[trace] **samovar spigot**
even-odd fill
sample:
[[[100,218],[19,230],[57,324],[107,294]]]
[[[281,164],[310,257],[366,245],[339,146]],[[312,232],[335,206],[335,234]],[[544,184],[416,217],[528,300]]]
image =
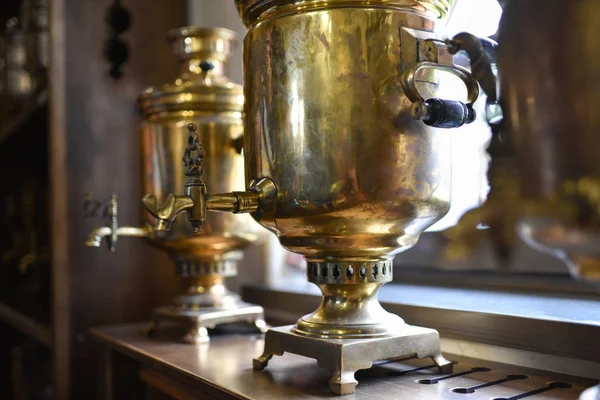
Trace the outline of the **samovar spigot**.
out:
[[[208,210],[215,211],[238,213],[254,213],[254,218],[259,219],[266,213],[273,214],[275,208],[276,188],[273,182],[268,178],[264,178],[256,183],[250,185],[249,191],[214,194],[208,194],[206,186],[202,180],[203,171],[202,164],[205,155],[204,148],[200,142],[196,124],[188,124],[189,136],[183,159],[185,170],[185,174],[188,178],[183,195],[168,194],[163,204],[159,206],[155,195],[145,195],[142,200],[146,210],[158,220],[155,231],[168,231],[171,224],[179,214],[186,212],[195,233],[200,232]]]
[[[147,237],[151,235],[152,231],[151,227],[146,227],[118,226],[118,208],[117,195],[112,193],[109,203],[104,213],[109,219],[109,226],[97,227],[91,231],[85,244],[89,247],[100,247],[103,239],[106,239],[110,251],[113,252],[116,250],[117,241],[119,236],[142,237]],[[86,214],[91,217],[96,216],[96,211],[102,207],[102,202],[95,202],[89,196],[83,205],[86,210]]]

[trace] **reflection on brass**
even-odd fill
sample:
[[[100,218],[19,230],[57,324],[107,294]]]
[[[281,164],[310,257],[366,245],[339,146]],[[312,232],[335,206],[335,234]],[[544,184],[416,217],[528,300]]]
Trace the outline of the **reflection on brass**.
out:
[[[115,219],[109,226],[98,228],[90,235],[89,245],[98,246],[103,237],[107,237],[110,248],[114,248],[118,236],[147,236],[152,245],[167,252],[175,262],[178,274],[189,281],[188,290],[169,306],[156,309],[149,333],[153,333],[163,320],[174,320],[189,328],[182,339],[187,342],[202,342],[208,340],[207,329],[219,324],[240,321],[254,322],[259,329],[265,329],[262,307],[242,303],[238,296],[228,291],[224,284],[224,278],[237,275],[237,264],[241,257],[241,250],[260,237],[260,228],[249,216],[226,213],[207,215],[206,209],[246,212],[257,207],[255,193],[206,197],[206,187],[227,193],[244,185],[243,157],[238,150],[243,133],[242,120],[243,96],[241,87],[229,81],[225,74],[224,67],[238,39],[234,32],[220,28],[185,27],[169,31],[168,38],[181,66],[181,75],[174,82],[146,89],[138,99],[144,118],[141,131],[143,170],[144,206],[149,212],[144,215],[145,228],[118,228]],[[176,216],[185,212],[192,225]],[[206,174],[201,165],[205,156]],[[211,144],[203,149],[201,143]],[[185,165],[180,159],[185,155]],[[181,195],[169,195],[170,191]]]
[[[411,102],[402,89],[402,73],[419,62],[431,61],[422,47],[436,38],[435,24],[450,11],[450,0],[388,1],[239,0],[237,4],[248,30],[244,48],[245,137],[244,144],[247,191],[243,192],[251,206],[248,210],[263,226],[276,233],[285,248],[305,256],[308,264],[308,279],[319,286],[323,293],[322,303],[314,313],[301,318],[295,326],[267,333],[265,354],[257,360],[256,367],[263,368],[271,354],[291,351],[312,357],[321,350],[320,364],[334,371],[331,389],[338,394],[353,393],[355,384],[354,371],[371,366],[365,354],[387,359],[413,355],[433,358],[440,368],[451,369],[450,364],[440,354],[436,331],[408,326],[400,317],[386,313],[377,300],[378,287],[392,279],[392,260],[395,254],[414,245],[423,231],[443,216],[449,209],[451,186],[451,135],[412,119]],[[445,97],[443,89],[454,77],[428,70],[423,72],[415,85],[420,96],[428,99]],[[211,211],[210,200],[219,197],[219,210],[231,209],[236,197],[231,194],[212,195],[221,189],[207,182],[203,210]],[[211,139],[200,138],[206,149],[213,147]],[[475,91],[472,79],[465,78],[473,96]],[[173,192],[182,195],[183,187]]]
[[[493,221],[490,227],[507,231],[516,227],[518,235],[531,246],[565,261],[573,275],[600,285],[600,253],[597,249],[600,238],[600,159],[596,153],[600,145],[599,128],[600,81],[596,78],[600,67],[600,49],[591,40],[591,32],[596,26],[600,3],[590,0],[571,2],[566,6],[558,0],[543,1],[524,0],[505,2],[500,29],[497,60],[500,79],[500,98],[496,93],[496,81],[482,41],[468,34],[457,35],[448,45],[450,52],[465,50],[471,60],[473,73],[488,96],[488,117],[494,133],[501,135],[509,162],[499,167],[512,182],[507,185],[516,189],[517,197],[507,202],[491,196],[507,183],[490,179],[491,188],[490,197],[482,213],[492,210],[512,217]],[[492,154],[492,164],[498,164],[498,155]],[[539,47],[540,42],[556,44]],[[495,243],[504,239],[496,236]],[[578,43],[574,47],[565,43]]]

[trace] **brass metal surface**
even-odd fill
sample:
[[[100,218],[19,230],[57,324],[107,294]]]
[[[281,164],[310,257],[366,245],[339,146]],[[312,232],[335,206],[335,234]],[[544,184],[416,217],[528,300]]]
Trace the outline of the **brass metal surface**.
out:
[[[411,329],[400,317],[387,313],[377,302],[377,289],[391,278],[391,261],[394,255],[411,247],[425,229],[441,218],[449,210],[451,165],[450,136],[411,119],[411,101],[402,89],[402,74],[410,69],[411,85],[417,95],[429,98],[442,96],[450,77],[414,65],[428,59],[425,42],[436,38],[435,25],[450,9],[451,1],[378,1],[366,3],[357,1],[250,1],[237,3],[249,31],[245,39],[244,55],[245,131],[244,149],[249,208],[256,220],[276,234],[284,247],[307,258],[309,280],[319,285],[323,293],[322,304],[315,313],[303,317],[293,329],[292,336],[312,345],[320,340],[363,340],[378,349],[385,338],[418,348],[421,338],[406,342],[402,339]],[[195,206],[207,211],[212,197],[215,210],[240,211],[235,204],[236,194],[211,194],[217,187],[207,184],[206,194],[192,200]],[[466,83],[470,103],[477,99],[478,89],[473,79],[461,70],[449,69]],[[339,393],[351,393],[354,385],[335,385]],[[338,362],[340,354],[328,353],[330,366]],[[161,217],[165,222],[175,215]],[[292,342],[282,341],[284,347]]]
[[[371,368],[376,360],[390,360],[413,357],[422,358],[431,358],[441,373],[451,373],[453,364],[441,355],[439,336],[436,330],[405,325],[394,334],[375,339],[331,339],[320,337],[311,338],[297,333],[298,326],[286,326],[269,329],[265,337],[265,349],[262,355],[254,360],[254,369],[261,370],[265,368],[273,355],[282,355],[286,352],[316,359],[319,366],[328,369],[333,373],[329,383],[329,388],[338,395],[350,394],[355,392],[355,387],[358,383],[355,379],[355,374],[358,370]]]
[[[328,382],[331,378],[331,372],[317,367],[314,360],[293,354],[272,358],[269,369],[259,373],[252,370],[249,360],[260,355],[264,344],[263,335],[245,335],[235,334],[215,336],[210,343],[197,346],[190,346],[173,342],[167,338],[150,340],[139,333],[144,324],[125,325],[96,328],[92,330],[92,337],[106,349],[140,363],[143,368],[148,368],[160,374],[204,393],[207,398],[277,400],[281,399],[304,400],[331,399],[332,395],[328,390]],[[504,365],[486,361],[453,357],[455,363],[453,375],[440,374],[429,359],[417,360],[405,360],[376,365],[374,368],[357,373],[360,382],[352,399],[360,400],[396,400],[400,399],[431,400],[458,400],[463,399],[488,400],[496,398],[509,398],[546,387],[550,382],[562,382],[572,384],[571,388],[559,388],[524,397],[525,400],[574,400],[585,388],[592,385],[592,381],[536,370],[526,369],[516,365]],[[469,388],[487,383],[467,394],[452,392],[456,388]],[[508,375],[524,375],[529,378],[500,382]]]
[[[281,0],[234,0],[237,6],[244,23],[248,27],[270,18],[291,15],[306,11],[307,12],[316,12],[324,10],[329,10],[333,8],[356,8],[361,7],[386,8],[399,11],[419,14],[431,19],[443,18],[450,14],[455,0],[382,0],[370,1],[366,4],[364,0],[335,0],[331,1],[317,0],[303,0],[299,1]]]
[[[450,206],[451,184],[451,136],[412,119],[412,100],[442,98],[456,91],[448,84],[458,76],[467,88],[469,105],[477,99],[479,91],[476,81],[466,72],[454,67],[424,63],[433,60],[439,62],[447,56],[429,46],[436,39],[435,26],[451,7],[452,1],[247,1],[239,1],[238,5],[248,29],[244,49],[244,149],[247,192],[219,193],[220,188],[207,182],[198,196],[193,196],[179,187],[164,206],[146,202],[147,209],[159,217],[158,228],[167,227],[177,214],[188,208],[198,209],[198,217],[189,219],[198,227],[209,210],[218,211],[251,212],[256,220],[276,234],[284,247],[305,257],[308,263],[308,279],[319,286],[323,293],[322,304],[315,313],[303,317],[293,329],[294,337],[334,340],[373,340],[375,348],[385,338],[400,338],[411,329],[401,318],[385,311],[377,301],[377,289],[391,278],[391,261],[396,254],[413,246],[423,231],[445,215]],[[189,144],[214,145],[195,136],[191,127]],[[353,389],[344,384],[338,392],[350,393]],[[186,206],[176,207],[176,199],[187,202]],[[171,210],[159,216],[157,212],[162,207]],[[330,353],[332,364],[338,356]],[[418,338],[411,342],[418,347]]]
[[[186,322],[192,327],[188,335],[189,343],[208,340],[206,326],[233,321],[262,320],[262,308],[243,303],[224,286],[223,278],[237,274],[237,263],[241,258],[241,250],[260,238],[260,227],[248,216],[225,213],[207,215],[206,208],[234,211],[240,208],[256,208],[257,201],[246,195],[216,196],[206,199],[206,183],[212,188],[225,192],[244,187],[244,167],[240,144],[244,140],[241,116],[243,98],[241,86],[233,83],[224,75],[224,67],[238,41],[237,35],[232,31],[222,28],[183,27],[169,32],[167,37],[181,66],[181,74],[174,82],[146,89],[138,100],[144,119],[141,128],[143,170],[142,183],[145,194],[143,203],[148,213],[144,213],[145,228],[118,227],[116,216],[116,200],[108,206],[110,226],[95,229],[90,235],[87,245],[98,247],[105,236],[108,241],[110,250],[114,250],[118,236],[146,236],[150,244],[168,253],[175,262],[178,273],[191,280],[185,293],[175,299],[172,304],[155,311],[156,326],[161,318]],[[205,154],[209,155],[206,175],[201,165]],[[176,216],[185,212],[190,223]],[[183,155],[185,163],[180,162]]]
[[[434,38],[435,21],[411,8],[417,3],[377,2],[376,7],[355,2],[333,2],[330,7],[303,2],[308,7],[289,14],[291,2],[281,1],[255,19],[245,40],[245,166],[251,207],[247,210],[263,225],[277,234],[283,247],[306,256],[310,268],[321,263],[336,265],[346,272],[356,269],[356,286],[347,281],[322,283],[321,287],[334,301],[325,300],[321,309],[298,325],[298,331],[326,337],[365,337],[389,334],[403,328],[402,320],[383,311],[376,301],[377,284],[366,284],[361,267],[369,263],[369,273],[382,283],[388,280],[381,271],[395,254],[412,246],[423,230],[438,220],[448,211],[450,199],[450,136],[410,119],[411,102],[402,89],[402,66],[412,67],[420,60],[422,40]],[[440,94],[447,76],[425,73],[420,79],[418,92],[429,97]],[[214,210],[239,210],[232,205],[235,195],[220,194]],[[189,203],[207,211],[214,188],[207,184],[207,193]],[[170,207],[173,212],[162,216],[158,226],[166,226],[181,209]],[[359,309],[364,308],[363,313],[339,312],[345,307],[330,308],[337,302]],[[472,81],[465,78],[469,91],[469,102],[478,96]],[[277,190],[257,191],[265,181]],[[196,140],[190,130],[190,144]],[[156,210],[155,203],[146,208]]]
[[[181,66],[181,75],[175,82],[148,89],[139,97],[139,104],[145,116],[141,134],[144,163],[143,190],[147,195],[144,199],[144,206],[152,212],[146,214],[146,224],[155,225],[157,232],[151,243],[169,253],[175,261],[178,272],[191,280],[186,292],[176,298],[170,306],[160,308],[154,311],[155,329],[161,320],[175,320],[191,327],[184,337],[187,342],[199,342],[208,340],[206,328],[222,322],[257,320],[256,326],[261,326],[263,308],[239,302],[239,297],[224,287],[223,278],[237,274],[237,262],[241,257],[240,250],[259,238],[259,228],[249,216],[221,213],[208,215],[203,207],[206,190],[205,182],[212,188],[225,192],[237,189],[244,186],[243,158],[238,148],[243,136],[241,114],[243,99],[241,87],[229,81],[224,74],[224,67],[238,41],[237,35],[228,29],[185,27],[170,31],[168,37]],[[223,206],[233,200],[216,198],[210,205]],[[205,154],[209,154],[206,174],[201,165]],[[193,221],[191,226],[177,214],[187,212],[187,219]],[[203,227],[201,234],[196,233],[201,223]],[[168,193],[182,193],[175,197]],[[186,163],[180,162],[183,154]]]
[[[377,289],[391,278],[391,260],[395,254],[411,247],[426,228],[438,220],[448,211],[450,200],[451,139],[448,134],[425,126],[411,118],[411,102],[403,92],[401,79],[404,71],[421,61],[421,40],[435,38],[435,20],[410,8],[415,2],[374,2],[368,5],[357,2],[293,2],[238,2],[249,31],[244,42],[246,140],[244,144],[247,181],[267,177],[277,186],[277,206],[273,220],[259,222],[276,233],[284,248],[306,256],[308,280],[318,285],[324,295],[317,311],[300,319],[290,335],[310,347],[320,340],[364,340],[378,349],[380,338],[399,338],[410,328],[401,318],[385,311],[377,301]],[[456,78],[430,73],[419,76],[418,93],[429,98],[441,96],[446,81]],[[266,347],[277,345],[282,352],[292,345],[292,339],[273,343],[275,336],[268,332]],[[352,393],[353,385],[333,385],[337,393]],[[326,353],[329,366],[339,362],[339,354]]]

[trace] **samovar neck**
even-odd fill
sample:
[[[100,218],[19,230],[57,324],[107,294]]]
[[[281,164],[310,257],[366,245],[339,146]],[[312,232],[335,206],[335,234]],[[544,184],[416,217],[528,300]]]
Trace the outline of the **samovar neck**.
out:
[[[220,77],[224,77],[225,73],[225,63],[216,60],[197,58],[186,59],[180,60],[180,76],[190,79],[197,79],[197,78],[209,80],[213,77],[219,76]]]
[[[171,30],[167,35],[167,39],[171,44],[174,54],[179,60],[181,68],[181,76],[192,76],[205,74],[212,76],[224,76],[225,65],[232,55],[240,40],[239,36],[233,31],[223,28],[208,28],[188,26]]]

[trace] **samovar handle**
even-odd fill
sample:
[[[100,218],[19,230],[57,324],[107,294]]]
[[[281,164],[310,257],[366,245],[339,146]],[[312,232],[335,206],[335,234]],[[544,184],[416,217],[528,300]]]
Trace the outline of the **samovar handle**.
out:
[[[440,128],[456,128],[466,124],[472,123],[476,118],[476,114],[473,106],[479,96],[479,85],[476,79],[471,75],[469,71],[460,67],[436,63],[428,61],[424,61],[415,64],[404,72],[401,78],[401,84],[405,94],[412,103],[411,112],[412,119],[421,120],[427,125]],[[416,74],[423,69],[434,69],[444,71],[452,74],[459,78],[466,86],[468,95],[466,104],[460,101],[448,100],[436,98],[425,100],[419,92],[416,86]]]
[[[484,38],[480,38],[468,33],[459,33],[450,40],[445,41],[449,53],[454,55],[461,51],[465,51],[470,61],[471,75],[477,80],[487,97],[488,104],[497,102],[498,98],[496,82],[496,77],[492,69],[492,64],[496,64],[497,43],[490,39]]]

